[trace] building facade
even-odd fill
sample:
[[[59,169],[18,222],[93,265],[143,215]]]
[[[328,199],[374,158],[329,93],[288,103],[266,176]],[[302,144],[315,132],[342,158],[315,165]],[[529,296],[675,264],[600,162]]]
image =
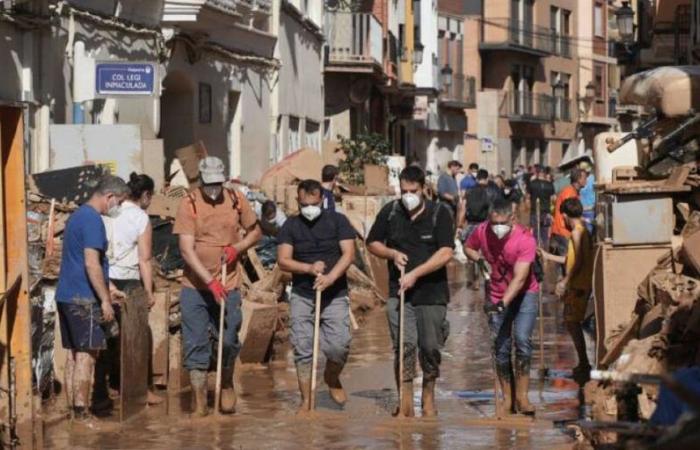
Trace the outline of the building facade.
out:
[[[464,28],[465,35],[478,37],[465,47],[466,76],[473,76],[478,89],[475,108],[467,108],[467,133],[465,143],[465,162],[476,161],[491,171],[511,173],[518,165],[531,165],[537,163],[555,166],[572,152],[576,143],[578,111],[575,104],[578,82],[578,62],[573,37],[577,36],[578,2],[570,0],[495,0],[468,2]]]

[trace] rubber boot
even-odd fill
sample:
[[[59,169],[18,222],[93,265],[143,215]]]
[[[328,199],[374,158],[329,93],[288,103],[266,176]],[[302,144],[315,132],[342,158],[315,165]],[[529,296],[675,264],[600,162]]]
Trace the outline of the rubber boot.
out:
[[[310,366],[297,366],[297,371],[298,383],[301,396],[301,404],[297,413],[298,416],[305,416],[310,414],[311,369]]]
[[[339,376],[343,368],[343,365],[330,361],[327,361],[324,373],[324,380],[328,386],[330,395],[333,401],[342,407],[347,401],[347,397],[345,392],[339,379]]]
[[[424,379],[422,386],[422,417],[434,417],[438,415],[437,409],[435,403],[435,379],[429,380]]]
[[[513,398],[513,392],[512,388],[513,380],[511,369],[510,367],[497,367],[497,374],[498,382],[502,392],[503,396],[503,410],[505,414],[512,414]]]
[[[529,362],[520,361],[516,361],[516,411],[525,415],[535,415],[535,407],[531,405],[528,398],[530,374],[530,367]]]
[[[208,414],[207,397],[207,372],[203,370],[189,370],[190,378],[195,405],[193,413],[195,417],[203,417]]]
[[[233,378],[234,367],[232,366],[228,368],[222,368],[222,374],[220,403],[220,411],[225,414],[231,414],[235,413],[237,398],[234,387]]]

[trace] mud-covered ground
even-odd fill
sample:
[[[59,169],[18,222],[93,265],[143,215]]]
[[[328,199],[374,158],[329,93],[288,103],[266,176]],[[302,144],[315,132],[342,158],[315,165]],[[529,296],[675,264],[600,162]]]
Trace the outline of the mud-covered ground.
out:
[[[413,385],[417,417],[413,419],[397,419],[389,415],[396,401],[392,370],[389,335],[383,309],[376,309],[354,335],[350,360],[341,377],[350,398],[343,411],[332,403],[325,385],[321,384],[317,398],[317,412],[311,420],[294,417],[299,400],[295,373],[289,351],[286,360],[276,361],[267,366],[237,368],[238,407],[236,415],[195,419],[189,417],[189,395],[169,399],[168,404],[151,408],[122,426],[108,418],[97,431],[64,421],[45,428],[45,445],[52,448],[188,449],[229,448],[238,449],[361,448],[384,449],[480,449],[495,448],[540,449],[572,448],[575,444],[563,425],[578,416],[578,386],[567,376],[567,370],[576,364],[573,348],[557,316],[561,312],[553,299],[545,302],[545,362],[553,376],[544,383],[537,381],[537,368],[539,364],[537,328],[533,336],[536,357],[533,363],[530,399],[538,408],[537,420],[531,421],[520,418],[504,421],[494,421],[493,379],[486,322],[482,308],[481,295],[465,288],[462,270],[457,270],[451,285],[453,294],[449,310],[451,333],[444,351],[442,374],[436,393],[439,415],[436,419],[420,419],[420,379]]]

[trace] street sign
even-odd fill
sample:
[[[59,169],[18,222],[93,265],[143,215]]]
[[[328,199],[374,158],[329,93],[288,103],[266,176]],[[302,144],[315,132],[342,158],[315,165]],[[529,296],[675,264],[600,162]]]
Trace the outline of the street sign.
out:
[[[108,62],[102,63],[98,62],[95,66],[96,92],[97,95],[107,96],[124,95],[153,95],[155,90],[156,70],[156,66],[154,63]]]

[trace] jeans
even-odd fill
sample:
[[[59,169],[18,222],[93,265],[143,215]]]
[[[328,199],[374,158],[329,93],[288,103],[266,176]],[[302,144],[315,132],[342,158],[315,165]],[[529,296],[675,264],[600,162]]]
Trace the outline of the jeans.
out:
[[[433,380],[439,377],[439,368],[441,361],[441,351],[449,334],[449,323],[446,319],[446,305],[413,305],[406,301],[404,311],[404,372],[401,380],[405,382],[412,381],[416,375],[416,355],[417,349],[424,380]],[[390,297],[387,301],[386,310],[395,357],[395,372],[399,366],[399,351],[400,299]]]
[[[341,366],[345,364],[349,352],[351,339],[349,308],[349,299],[346,295],[321,301],[321,308],[319,338],[319,346],[326,359]],[[291,321],[291,341],[293,348],[296,367],[306,367],[312,364],[315,311],[315,299],[292,293],[290,297]]]
[[[515,344],[515,358],[518,365],[529,366],[532,352],[532,344],[531,337],[536,321],[538,313],[538,292],[529,292],[516,297],[502,312],[488,311],[488,322],[494,344],[493,351],[497,367],[509,374],[512,366],[512,354],[513,340]]]
[[[189,370],[208,370],[215,354],[213,345],[218,345],[220,305],[208,291],[202,291],[183,286],[180,297],[180,301],[182,320],[182,331],[184,358],[184,367]],[[222,367],[227,368],[231,367],[240,350],[238,335],[242,323],[241,298],[239,290],[234,290],[229,292],[226,302],[223,341],[223,354]]]

